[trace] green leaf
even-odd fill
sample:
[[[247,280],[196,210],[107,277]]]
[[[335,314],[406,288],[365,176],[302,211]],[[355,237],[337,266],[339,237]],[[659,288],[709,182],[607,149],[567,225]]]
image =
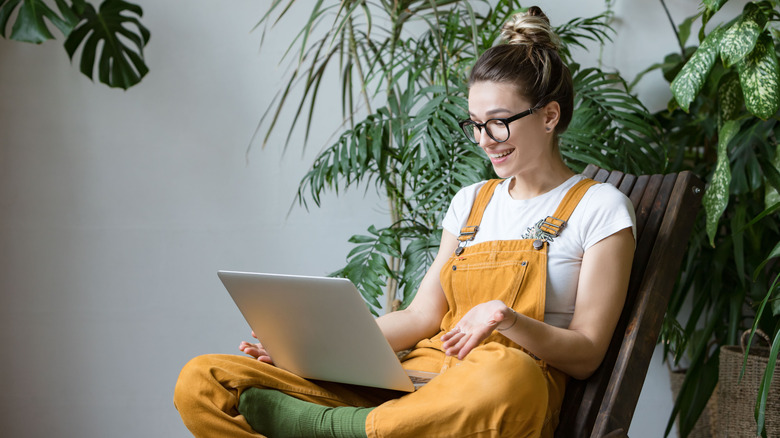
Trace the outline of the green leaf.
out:
[[[723,30],[719,28],[709,34],[681,70],[672,82],[671,86],[671,90],[680,107],[687,112],[691,103],[705,84],[707,77],[715,62],[717,57],[719,44],[723,34]]]
[[[137,18],[142,16],[142,10],[139,6],[120,0],[105,0],[96,11],[92,5],[86,3],[84,11],[84,20],[69,36],[65,42],[65,48],[72,61],[78,48],[82,46],[82,56],[80,67],[83,74],[92,79],[94,73],[98,47],[102,41],[97,69],[99,81],[111,87],[126,89],[138,83],[149,72],[143,57],[143,49],[149,41],[150,33]],[[131,31],[128,27],[136,29]]]
[[[769,32],[763,32],[759,38],[752,52],[737,64],[738,71],[746,106],[749,111],[761,119],[765,120],[773,116],[780,107],[780,71],[772,37]]]
[[[710,241],[710,245],[714,247],[714,241],[719,220],[726,208],[729,198],[729,189],[731,178],[731,173],[729,165],[728,149],[728,145],[733,137],[738,133],[740,125],[735,121],[727,121],[720,130],[719,136],[716,167],[711,181],[705,192],[703,199],[703,204],[706,212],[707,220],[706,229]]]
[[[717,90],[719,127],[726,121],[736,119],[743,105],[743,99],[739,79],[736,74],[732,73],[722,77]]]
[[[750,2],[746,5],[738,20],[726,30],[720,42],[720,48],[721,58],[725,67],[727,68],[741,60],[752,51],[766,24],[766,16],[755,3]]]
[[[702,11],[698,13],[689,17],[683,21],[680,25],[678,29],[678,34],[681,46],[685,46],[690,35],[691,31],[691,27],[694,21],[702,15]]]
[[[772,343],[766,368],[759,387],[758,396],[755,409],[755,416],[758,427],[757,434],[761,434],[766,437],[765,424],[766,408],[778,356],[780,352],[780,320],[778,324],[779,327]]]
[[[764,197],[765,208],[768,208],[780,202],[780,193],[773,185],[769,184],[765,184],[765,199]],[[774,169],[780,169],[780,143],[776,147],[775,155],[771,165]]]
[[[753,274],[754,280],[757,278],[761,271],[767,263],[780,256],[780,242],[778,242],[763,261],[756,267]]]
[[[708,11],[712,12],[713,13],[718,11],[728,0],[702,0],[702,2]]]
[[[16,20],[12,27],[10,39],[17,41],[39,44],[54,37],[49,30],[45,22],[46,18],[61,31],[66,37],[76,24],[78,19],[63,0],[56,0],[61,17],[41,0],[0,0],[0,36],[7,37],[6,28],[11,15],[15,8],[19,6]]]

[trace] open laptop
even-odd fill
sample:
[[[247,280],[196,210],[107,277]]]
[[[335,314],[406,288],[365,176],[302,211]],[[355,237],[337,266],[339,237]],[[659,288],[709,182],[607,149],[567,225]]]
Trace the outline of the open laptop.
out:
[[[277,366],[304,378],[391,389],[409,392],[413,391],[437,374],[404,370],[395,354],[370,313],[353,283],[349,279],[224,271],[218,271],[218,275],[246,320]]]

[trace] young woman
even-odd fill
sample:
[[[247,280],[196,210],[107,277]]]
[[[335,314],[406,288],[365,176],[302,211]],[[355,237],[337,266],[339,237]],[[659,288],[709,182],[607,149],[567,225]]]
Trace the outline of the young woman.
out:
[[[623,306],[634,248],[634,214],[629,200],[610,184],[598,184],[572,172],[563,162],[558,147],[558,135],[565,130],[573,114],[572,76],[558,54],[558,40],[541,9],[534,7],[505,24],[502,35],[506,41],[483,54],[472,69],[469,84],[469,119],[461,123],[465,136],[483,149],[501,180],[484,181],[459,190],[446,214],[439,251],[410,307],[378,318],[379,326],[395,350],[413,349],[403,362],[405,368],[441,373],[412,394],[324,382],[311,382],[276,368],[261,344],[243,342],[239,348],[251,357],[209,355],[195,358],[183,369],[176,387],[175,403],[187,427],[197,436],[343,437],[552,437],[568,377],[587,378],[602,361]]]

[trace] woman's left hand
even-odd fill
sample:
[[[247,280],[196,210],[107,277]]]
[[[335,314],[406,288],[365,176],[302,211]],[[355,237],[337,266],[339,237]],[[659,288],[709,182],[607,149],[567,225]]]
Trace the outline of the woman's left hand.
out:
[[[514,311],[499,300],[494,300],[476,306],[469,310],[453,329],[442,336],[443,348],[447,356],[456,356],[460,359],[464,358],[469,352],[483,341],[500,325],[507,329],[512,322]],[[506,319],[507,323],[501,324]]]

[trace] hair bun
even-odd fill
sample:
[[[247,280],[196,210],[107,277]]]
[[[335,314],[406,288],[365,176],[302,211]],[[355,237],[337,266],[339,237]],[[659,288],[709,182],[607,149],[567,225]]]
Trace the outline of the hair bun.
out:
[[[515,14],[502,28],[501,35],[502,39],[509,44],[524,45],[532,47],[535,46],[548,49],[558,50],[560,44],[560,40],[551,27],[548,17],[544,14],[540,8],[536,6],[531,6],[526,13]]]

